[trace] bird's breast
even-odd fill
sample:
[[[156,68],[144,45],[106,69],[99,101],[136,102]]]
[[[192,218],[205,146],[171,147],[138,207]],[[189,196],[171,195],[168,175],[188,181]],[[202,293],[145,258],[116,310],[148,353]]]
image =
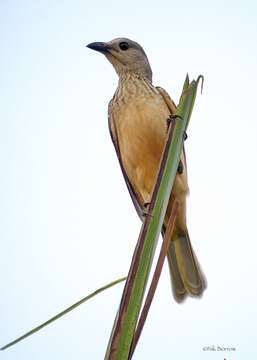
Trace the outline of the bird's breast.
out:
[[[167,130],[167,119],[169,115],[169,111],[160,94],[152,93],[148,94],[143,94],[135,96],[123,97],[121,101],[114,101],[110,110],[110,114],[115,124],[122,161],[123,166],[131,182],[142,201],[146,202],[150,201],[152,190],[159,164],[160,159],[166,138]]]

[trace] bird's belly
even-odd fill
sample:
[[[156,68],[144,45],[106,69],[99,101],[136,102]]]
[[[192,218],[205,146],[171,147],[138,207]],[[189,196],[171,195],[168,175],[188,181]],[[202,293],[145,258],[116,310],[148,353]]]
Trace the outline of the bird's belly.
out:
[[[134,103],[133,106],[128,105],[120,109],[120,114],[119,119],[116,123],[117,127],[119,145],[123,164],[125,170],[131,183],[135,190],[141,202],[145,203],[150,202],[154,183],[159,166],[159,162],[166,139],[167,129],[167,119],[169,115],[169,111],[165,104],[160,106],[160,103],[151,102],[142,104]]]

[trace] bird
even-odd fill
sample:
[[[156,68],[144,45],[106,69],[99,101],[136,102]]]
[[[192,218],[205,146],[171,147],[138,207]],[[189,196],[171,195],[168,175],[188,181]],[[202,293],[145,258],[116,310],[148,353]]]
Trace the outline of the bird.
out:
[[[165,89],[152,85],[152,70],[146,54],[142,47],[138,43],[127,38],[117,38],[108,42],[94,42],[87,45],[87,47],[104,55],[113,66],[119,78],[117,90],[108,105],[108,123],[112,141],[131,197],[138,214],[142,221],[147,211],[147,207],[150,202],[163,149],[165,145],[168,128],[168,120],[176,111],[176,106]],[[188,297],[201,297],[206,287],[206,280],[191,244],[186,223],[186,198],[189,191],[188,184],[185,152],[183,148],[167,208],[161,233],[164,234],[170,217],[172,206],[175,200],[179,203],[174,229],[171,235],[167,256],[174,299],[180,303]]]

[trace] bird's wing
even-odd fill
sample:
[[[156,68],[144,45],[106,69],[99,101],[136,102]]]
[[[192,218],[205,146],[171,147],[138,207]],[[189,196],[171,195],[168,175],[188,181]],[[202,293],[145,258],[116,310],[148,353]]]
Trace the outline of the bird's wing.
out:
[[[160,87],[156,87],[156,88],[162,96],[164,100],[172,115],[176,113],[177,109],[176,105],[175,104],[169,95],[166,90]],[[183,154],[185,169],[185,170],[187,174],[186,156],[185,152],[185,148],[183,144]]]
[[[171,113],[171,114],[175,114],[177,109],[176,105],[175,104],[169,95],[166,90],[160,87],[156,87],[156,88],[162,96]]]
[[[133,187],[130,182],[123,165],[120,151],[119,146],[117,133],[115,125],[115,123],[110,115],[109,114],[108,120],[109,128],[111,136],[112,141],[114,145],[119,162],[125,181],[135,208],[141,220],[143,220],[144,219],[145,211],[143,204],[141,204]],[[109,107],[111,104],[110,102]]]

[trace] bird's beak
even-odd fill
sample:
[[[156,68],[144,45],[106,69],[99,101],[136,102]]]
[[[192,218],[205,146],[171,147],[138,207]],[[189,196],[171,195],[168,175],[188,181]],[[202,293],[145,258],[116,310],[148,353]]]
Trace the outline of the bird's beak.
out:
[[[111,49],[111,46],[106,43],[102,42],[93,42],[95,43],[91,43],[87,45],[87,47],[93,50],[105,53],[106,52]]]

